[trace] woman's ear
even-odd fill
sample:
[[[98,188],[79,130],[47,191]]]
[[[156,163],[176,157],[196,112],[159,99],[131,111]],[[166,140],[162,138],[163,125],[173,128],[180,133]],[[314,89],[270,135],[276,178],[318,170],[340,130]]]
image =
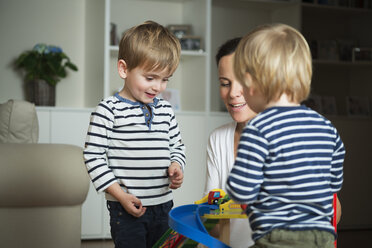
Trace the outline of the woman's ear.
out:
[[[127,67],[126,63],[123,59],[119,59],[121,60],[118,60],[117,64],[119,76],[123,79],[126,79],[127,75],[128,68]]]

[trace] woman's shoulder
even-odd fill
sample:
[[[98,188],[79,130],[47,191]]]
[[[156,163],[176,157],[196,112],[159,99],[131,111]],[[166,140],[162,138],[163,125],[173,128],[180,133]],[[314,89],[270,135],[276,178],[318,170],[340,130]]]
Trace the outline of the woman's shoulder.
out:
[[[216,128],[212,131],[210,135],[210,140],[211,138],[216,139],[218,137],[225,136],[230,134],[235,131],[236,126],[236,122],[230,122]]]

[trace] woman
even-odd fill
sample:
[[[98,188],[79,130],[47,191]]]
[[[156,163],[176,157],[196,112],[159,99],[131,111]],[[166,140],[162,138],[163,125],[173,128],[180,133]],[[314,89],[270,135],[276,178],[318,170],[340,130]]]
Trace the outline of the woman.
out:
[[[208,194],[210,190],[217,188],[225,190],[225,183],[232,167],[234,163],[241,132],[247,121],[257,115],[248,106],[243,95],[243,89],[241,85],[236,79],[233,72],[233,54],[241,38],[236,38],[228,41],[220,47],[216,56],[216,61],[218,66],[218,70],[220,86],[220,95],[229,113],[234,121],[228,124],[222,126],[213,131],[210,136],[207,151],[207,178],[204,195]],[[237,247],[248,247],[254,244],[251,235],[251,229],[247,219],[231,219],[230,224],[230,246],[234,248]],[[217,229],[213,229],[214,233],[219,231]]]

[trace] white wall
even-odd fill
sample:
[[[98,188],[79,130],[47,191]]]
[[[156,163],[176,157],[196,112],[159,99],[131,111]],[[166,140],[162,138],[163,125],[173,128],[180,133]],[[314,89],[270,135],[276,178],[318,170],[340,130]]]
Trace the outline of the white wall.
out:
[[[84,95],[81,91],[80,93],[85,96],[85,101],[84,105],[87,107],[95,107],[103,97],[103,86],[104,64],[104,10],[105,0],[86,0],[85,17],[85,84]]]
[[[43,43],[60,46],[70,58],[79,68],[78,72],[70,71],[67,77],[57,84],[56,95],[56,105],[67,107],[81,107],[88,106],[86,97],[93,94],[93,98],[101,98],[96,93],[86,92],[87,82],[92,83],[96,89],[98,80],[102,81],[103,76],[95,75],[95,79],[86,80],[90,74],[86,71],[90,70],[96,73],[102,72],[103,64],[103,56],[101,56],[102,63],[98,66],[94,64],[87,69],[86,65],[91,65],[84,60],[95,61],[91,56],[86,58],[86,53],[92,51],[92,44],[86,45],[91,39],[95,45],[94,51],[98,54],[103,53],[103,17],[104,9],[97,8],[99,5],[99,0],[0,0],[0,85],[0,102],[4,102],[11,98],[16,99],[25,99],[23,88],[23,79],[12,67],[12,62],[21,52],[31,49],[37,43]],[[91,24],[97,25],[90,17],[92,13],[96,14],[102,11],[102,15],[96,15],[96,22],[102,18],[102,27],[97,26],[96,32],[91,32],[89,28]],[[98,42],[102,36],[102,46]],[[87,10],[89,10],[90,15],[87,15]],[[100,88],[97,92],[103,91]],[[94,34],[96,39],[92,38]]]

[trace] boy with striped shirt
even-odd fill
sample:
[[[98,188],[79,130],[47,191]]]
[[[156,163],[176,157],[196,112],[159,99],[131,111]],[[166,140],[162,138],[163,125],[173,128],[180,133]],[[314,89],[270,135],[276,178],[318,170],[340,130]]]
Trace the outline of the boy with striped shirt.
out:
[[[119,44],[119,53],[117,66],[119,75],[125,81],[123,89],[119,92],[101,101],[91,116],[84,152],[85,163],[90,177],[97,191],[106,193],[107,205],[110,215],[111,234],[116,248],[123,247],[151,247],[162,235],[168,228],[168,213],[173,205],[172,189],[176,189],[180,187],[183,181],[183,171],[185,164],[185,147],[182,142],[178,124],[170,103],[156,97],[165,90],[168,81],[178,66],[180,55],[180,44],[176,37],[161,25],[151,21],[147,21],[126,31]]]
[[[295,29],[283,24],[273,24],[258,27],[244,37],[237,48],[234,59],[236,76],[240,82],[244,82],[244,94],[251,109],[259,114],[246,125],[241,136],[236,160],[227,181],[227,191],[231,198],[240,203],[248,204],[247,212],[253,232],[254,247],[334,247],[333,242],[336,236],[331,220],[333,213],[333,194],[340,190],[343,182],[343,164],[345,152],[343,144],[337,131],[331,122],[316,112],[299,104],[309,95],[312,72],[312,63],[309,47],[303,36]]]

